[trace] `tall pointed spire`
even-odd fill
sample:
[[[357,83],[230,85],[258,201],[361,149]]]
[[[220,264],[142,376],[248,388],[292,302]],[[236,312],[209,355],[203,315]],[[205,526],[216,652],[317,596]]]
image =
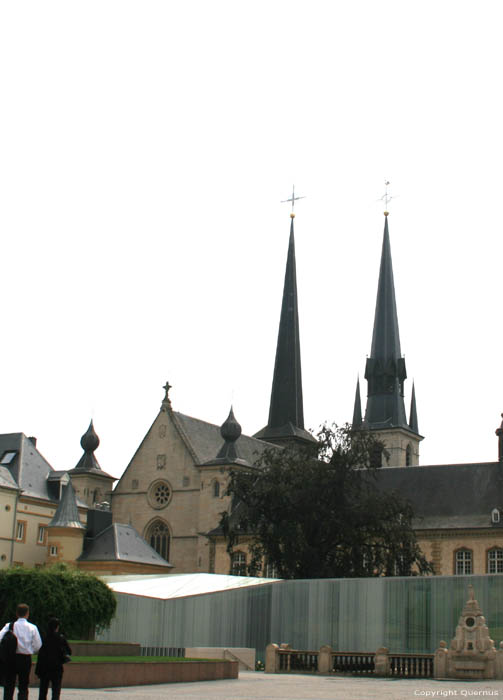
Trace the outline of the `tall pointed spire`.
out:
[[[415,387],[414,382],[412,388],[411,400],[411,404],[409,418],[409,426],[412,431],[419,434],[417,413],[415,391]]]
[[[405,360],[401,355],[399,332],[387,214],[385,222],[376,305],[371,350],[371,354],[366,363],[365,377],[368,381],[368,395],[365,419],[366,426],[372,429],[399,427],[410,428],[407,422],[403,398],[406,373]]]
[[[359,378],[358,376],[357,381],[353,414],[352,424],[352,428],[355,430],[361,428],[362,424],[362,419],[361,398]]]
[[[294,215],[292,212],[289,244],[285,276],[283,296],[271,396],[268,425],[257,433],[255,437],[274,442],[282,442],[286,439],[296,438],[305,441],[313,442],[314,438],[304,428],[303,404],[298,309],[294,234]]]

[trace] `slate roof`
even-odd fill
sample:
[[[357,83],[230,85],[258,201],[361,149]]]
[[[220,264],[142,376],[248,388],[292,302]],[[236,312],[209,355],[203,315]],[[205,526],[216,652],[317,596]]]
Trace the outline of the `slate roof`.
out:
[[[10,488],[15,490],[19,490],[18,489],[17,485],[10,472],[8,468],[0,465],[0,487],[6,488]]]
[[[49,523],[48,527],[68,527],[76,529],[85,529],[85,527],[80,521],[75,491],[70,481],[65,488],[57,509],[53,517]]]
[[[368,381],[368,392],[364,424],[369,429],[386,429],[394,427],[400,427],[414,432],[407,420],[403,396],[403,385],[407,376],[405,364],[405,360],[401,355],[401,351],[393,272],[387,214],[385,214],[385,221],[376,304],[370,357],[366,361],[365,377]],[[417,425],[417,410],[414,421]]]
[[[82,437],[80,442],[84,452],[77,464],[69,473],[71,474],[84,473],[91,473],[94,475],[98,475],[115,480],[111,475],[103,471],[100,466],[97,459],[94,454],[94,451],[98,448],[100,441],[94,429],[93,422],[91,419],[89,427]]]
[[[138,533],[131,525],[114,523],[101,532],[87,544],[86,548],[77,561],[118,561],[161,566],[165,568],[172,568],[172,565],[162,558]]]
[[[429,529],[445,529],[501,527],[491,523],[491,513],[494,508],[503,509],[503,462],[480,463],[387,468],[378,469],[377,478],[380,489],[395,490],[412,504],[415,515],[413,525],[416,530]]]
[[[214,460],[224,444],[224,440],[221,435],[219,426],[174,411],[171,413],[174,421],[198,465]],[[267,449],[273,448],[278,450],[276,446],[261,440],[241,434],[235,443],[236,449],[240,458],[251,465],[255,464],[261,454]]]
[[[51,466],[39,452],[33,442],[22,433],[0,434],[0,459],[5,452],[14,450],[17,454],[6,468],[15,482],[22,490],[24,495],[49,500],[53,500],[47,486],[47,476],[53,471]]]
[[[304,429],[303,402],[298,306],[293,216],[292,214],[290,234],[277,345],[271,395],[268,424],[255,435],[266,440],[272,440],[296,437],[308,442],[315,442],[315,438]]]

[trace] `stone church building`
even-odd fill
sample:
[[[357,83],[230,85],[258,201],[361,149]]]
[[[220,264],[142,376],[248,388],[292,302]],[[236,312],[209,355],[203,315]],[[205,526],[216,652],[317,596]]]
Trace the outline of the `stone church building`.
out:
[[[91,424],[81,440],[83,455],[73,470],[55,471],[37,450],[36,440],[19,433],[0,436],[0,568],[18,564],[37,566],[59,561],[71,562],[84,569],[101,573],[177,573],[206,572],[239,574],[245,570],[248,554],[247,539],[242,539],[230,559],[219,524],[221,512],[232,509],[225,487],[230,469],[255,468],[263,450],[317,442],[304,426],[294,232],[294,217],[292,213],[281,311],[269,411],[268,423],[253,436],[244,436],[232,409],[221,427],[178,412],[172,408],[168,382],[160,410],[116,486],[114,477],[102,470],[94,454],[100,442]],[[491,463],[420,466],[420,435],[414,386],[408,413],[403,399],[407,372],[400,342],[387,212],[384,229],[371,349],[366,365],[367,398],[364,412],[357,382],[352,424],[376,432],[385,446],[379,458],[378,482],[383,489],[396,490],[411,502],[415,515],[414,526],[423,552],[434,564],[436,574],[503,573],[503,424],[498,430],[498,459]],[[275,574],[264,564],[263,576]]]
[[[220,513],[231,508],[225,489],[228,470],[243,467],[253,468],[264,449],[316,441],[304,428],[300,342],[294,240],[294,217],[292,213],[283,295],[268,420],[267,425],[252,436],[244,436],[232,410],[222,426],[217,426],[172,410],[168,383],[160,411],[113,492],[112,507],[114,520],[131,523],[161,556],[170,562],[177,573],[192,572],[241,573],[246,565],[248,550],[245,538],[230,559],[219,525]],[[353,425],[374,431],[384,443],[379,480],[382,488],[397,490],[412,503],[419,542],[427,558],[433,561],[436,574],[503,573],[503,478],[502,433],[499,429],[499,460],[491,463],[432,466],[420,466],[419,444],[423,438],[419,430],[414,386],[408,416],[404,401],[404,387],[407,374],[400,343],[387,212],[386,211],[371,350],[366,362],[367,400],[363,413],[358,381],[353,411]],[[273,573],[264,567],[264,575]]]

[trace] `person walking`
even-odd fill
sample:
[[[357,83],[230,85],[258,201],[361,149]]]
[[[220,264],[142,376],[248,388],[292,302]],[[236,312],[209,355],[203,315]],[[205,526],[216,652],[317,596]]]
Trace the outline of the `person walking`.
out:
[[[16,608],[17,619],[13,626],[13,632],[17,639],[17,646],[14,664],[6,669],[4,680],[4,700],[13,700],[16,677],[18,678],[18,700],[28,700],[28,689],[31,666],[31,655],[37,653],[41,647],[42,643],[38,629],[34,624],[28,622],[29,610],[29,606],[21,602]],[[0,642],[3,637],[9,628],[10,624],[9,622],[0,631]]]
[[[39,700],[46,700],[49,684],[52,683],[52,700],[59,700],[61,690],[63,671],[63,664],[68,661],[71,654],[71,650],[64,636],[60,632],[60,621],[56,618],[50,618],[48,625],[48,633],[44,637],[42,646],[39,652],[35,673],[40,679],[39,696]]]

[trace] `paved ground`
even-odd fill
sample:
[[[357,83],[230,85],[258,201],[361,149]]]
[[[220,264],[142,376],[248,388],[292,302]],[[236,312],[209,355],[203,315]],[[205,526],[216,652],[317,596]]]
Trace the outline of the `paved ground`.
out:
[[[413,700],[417,698],[499,698],[503,700],[503,681],[480,681],[475,682],[398,680],[314,676],[302,675],[278,675],[242,671],[238,680],[213,681],[197,683],[185,683],[90,690],[62,689],[61,700],[111,700],[115,697],[121,700],[136,700],[143,698],[150,700],[169,700],[174,699],[197,700],[372,700],[376,698],[390,700]],[[33,700],[38,696],[38,690],[32,689],[30,695]]]

